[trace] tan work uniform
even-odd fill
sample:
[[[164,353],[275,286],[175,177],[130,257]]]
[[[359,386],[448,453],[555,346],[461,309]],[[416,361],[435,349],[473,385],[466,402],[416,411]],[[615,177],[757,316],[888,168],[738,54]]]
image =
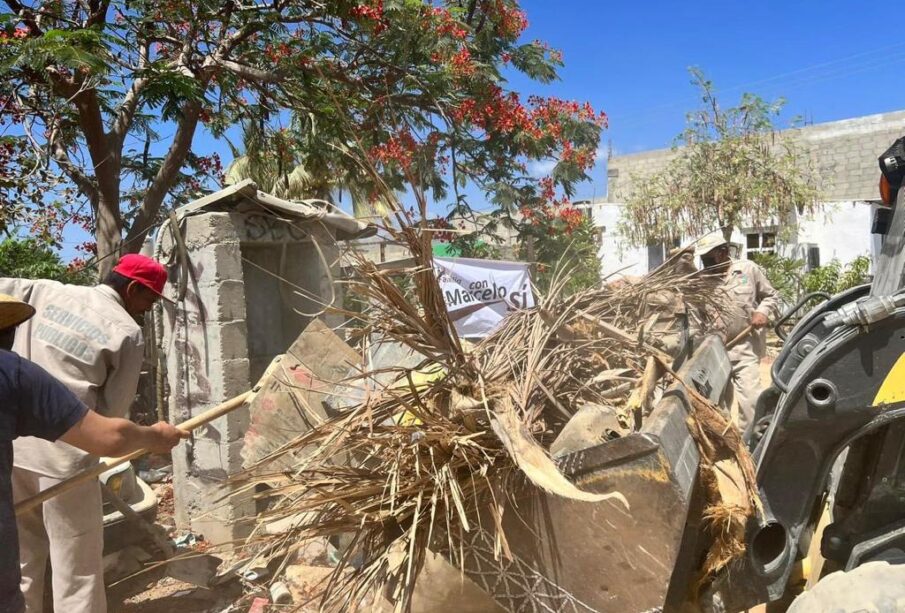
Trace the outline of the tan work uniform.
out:
[[[23,357],[34,361],[63,383],[87,406],[106,416],[126,417],[136,392],[143,358],[142,330],[127,312],[118,293],[108,286],[83,287],[42,280],[38,281],[1,278],[0,291],[23,300],[35,308],[36,315],[17,330],[14,351]],[[22,587],[28,613],[42,612],[45,571],[48,557],[52,566],[54,610],[63,613],[103,613],[106,609],[103,578],[103,517],[99,483],[95,480],[67,492],[18,517]],[[97,458],[62,442],[52,443],[27,436],[14,441],[13,493],[15,501],[27,498],[96,463]]]
[[[756,311],[766,316],[770,323],[779,317],[780,297],[758,265],[748,260],[732,260],[726,279],[722,287],[732,301],[730,311],[724,319],[727,342],[737,336],[749,325],[752,314]],[[733,386],[738,407],[738,427],[743,432],[752,421],[757,400],[762,389],[760,377],[760,362],[766,353],[766,328],[761,328],[753,331],[728,351],[732,366]]]

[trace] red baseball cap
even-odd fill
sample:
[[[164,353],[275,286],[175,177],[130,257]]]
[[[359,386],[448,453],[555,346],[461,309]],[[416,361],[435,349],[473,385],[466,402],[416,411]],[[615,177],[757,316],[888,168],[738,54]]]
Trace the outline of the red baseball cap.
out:
[[[128,254],[121,257],[113,271],[141,284],[169,302],[174,302],[162,295],[168,276],[166,269],[154,259],[138,254]]]

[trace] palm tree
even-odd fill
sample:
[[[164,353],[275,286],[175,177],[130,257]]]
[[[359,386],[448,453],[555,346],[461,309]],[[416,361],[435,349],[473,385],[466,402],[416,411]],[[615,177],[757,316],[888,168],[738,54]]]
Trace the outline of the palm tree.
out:
[[[383,214],[386,209],[385,203],[368,195],[373,192],[361,176],[355,176],[344,168],[339,168],[330,157],[322,152],[312,154],[301,151],[296,140],[285,130],[270,130],[261,122],[244,122],[241,151],[227,140],[234,158],[225,171],[224,185],[232,185],[246,179],[252,179],[260,189],[285,200],[321,199],[333,203],[333,194],[341,190],[348,192],[353,202],[353,214],[360,218]]]

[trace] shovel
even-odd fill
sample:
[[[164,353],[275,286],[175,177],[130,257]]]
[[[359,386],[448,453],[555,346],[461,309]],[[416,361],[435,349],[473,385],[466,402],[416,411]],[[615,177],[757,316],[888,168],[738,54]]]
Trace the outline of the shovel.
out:
[[[138,458],[148,453],[147,449],[141,449],[124,456],[110,459],[73,476],[33,496],[20,501],[15,506],[16,515],[36,507],[44,502],[77,486],[97,478],[103,473],[114,467]],[[249,390],[201,414],[177,425],[179,429],[189,432],[218,418],[244,405],[254,392]]]

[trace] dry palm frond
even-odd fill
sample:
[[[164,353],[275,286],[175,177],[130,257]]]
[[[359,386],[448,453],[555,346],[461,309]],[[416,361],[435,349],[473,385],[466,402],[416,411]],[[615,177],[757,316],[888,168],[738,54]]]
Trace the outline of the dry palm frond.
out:
[[[362,336],[398,343],[424,358],[419,368],[382,367],[360,372],[342,385],[366,388],[363,398],[331,419],[301,435],[235,479],[250,494],[268,486],[256,496],[265,500],[254,542],[272,554],[287,555],[313,537],[351,535],[351,541],[326,588],[322,607],[335,611],[356,609],[379,589],[388,592],[400,611],[410,608],[414,584],[428,547],[443,550],[456,564],[465,533],[481,528],[496,536],[496,551],[502,556],[509,550],[501,527],[508,481],[518,473],[543,490],[565,497],[590,501],[614,498],[629,506],[619,493],[598,494],[581,491],[560,473],[546,450],[581,403],[605,399],[609,405],[626,407],[634,388],[640,389],[639,420],[659,382],[651,370],[650,345],[668,345],[677,320],[691,312],[703,320],[716,305],[715,279],[686,274],[667,265],[635,283],[595,289],[567,297],[563,295],[567,271],[554,278],[550,291],[534,309],[512,313],[497,331],[465,351],[450,320],[432,266],[429,237],[415,226],[402,224],[401,230],[388,230],[394,239],[408,246],[416,265],[404,276],[383,271],[361,257],[356,263],[357,278],[349,285],[371,308],[360,317]],[[604,333],[588,317],[637,335],[637,344]],[[268,472],[268,466],[289,453],[304,458],[290,470]],[[266,534],[263,525],[285,519],[289,528],[277,535]]]

